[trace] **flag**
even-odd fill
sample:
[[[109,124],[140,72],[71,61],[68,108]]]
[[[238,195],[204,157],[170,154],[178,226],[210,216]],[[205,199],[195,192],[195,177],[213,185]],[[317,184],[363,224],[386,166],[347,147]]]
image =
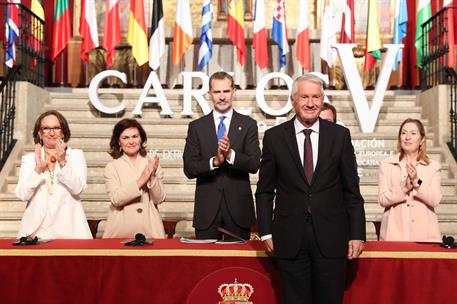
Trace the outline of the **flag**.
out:
[[[127,39],[132,47],[132,53],[138,65],[141,66],[147,62],[149,58],[148,45],[145,19],[144,6],[144,0],[131,0],[130,3],[130,10],[128,32]]]
[[[95,4],[95,0],[82,0],[81,12],[80,25],[80,29],[79,29],[82,40],[81,47],[81,57],[84,62],[88,64],[89,55],[90,51],[94,48],[99,46],[98,34],[96,17]]]
[[[255,59],[256,63],[260,69],[264,69],[268,63],[268,54],[267,41],[265,21],[264,4],[264,0],[256,0],[255,3],[254,19],[253,26],[253,47],[255,51]]]
[[[211,0],[204,0],[202,4],[202,18],[201,31],[200,42],[199,57],[198,61],[199,63],[199,67],[201,70],[207,65],[210,60],[212,56],[212,48],[213,44],[212,37],[211,24],[213,17],[213,12],[212,7]]]
[[[38,21],[35,16],[31,16],[31,27],[30,44],[32,49],[35,53],[35,55],[32,62],[34,67],[37,63],[37,56],[41,55],[43,39],[44,39],[44,24]],[[45,18],[44,9],[42,3],[43,0],[31,0],[31,11],[44,22]]]
[[[422,37],[422,24],[426,22],[432,16],[431,11],[431,5],[430,0],[419,0],[417,5],[416,26],[416,30],[415,43],[417,58],[417,65],[419,68],[423,68],[423,40],[428,37]]]
[[[15,43],[19,35],[19,27],[18,29],[19,21],[19,9],[18,4],[20,4],[20,0],[10,0],[7,2],[11,4],[7,5],[6,4],[6,8],[5,41],[6,48],[5,53],[5,63],[8,67],[12,68],[16,60],[16,52]]]
[[[448,29],[447,36],[448,34],[448,44],[449,48],[448,55],[448,65],[449,67],[453,67],[455,65],[456,61],[455,43],[454,22],[454,9],[448,9],[447,12],[447,25],[446,25]],[[453,0],[444,0],[444,7],[454,6],[453,1]]]
[[[287,31],[286,25],[285,14],[284,0],[275,0],[274,5],[273,17],[272,36],[273,40],[278,44],[279,49],[280,69],[286,65],[286,54],[289,53],[289,49]]]
[[[396,6],[394,18],[393,40],[393,44],[402,44],[402,40],[407,34],[407,20],[408,22],[407,7],[406,0],[396,0]],[[402,59],[402,49],[399,49],[396,58],[394,62],[393,69],[396,70],[397,66]]]
[[[378,23],[377,4],[377,0],[369,0],[368,7],[368,16],[366,40],[365,55],[364,70],[367,71],[375,65],[377,60],[381,60],[381,41]]]
[[[105,28],[104,33],[104,38],[103,45],[106,50],[107,54],[107,66],[111,68],[115,54],[115,48],[121,40],[120,26],[119,9],[119,0],[107,0],[106,3]]]
[[[151,27],[151,35],[149,43],[149,66],[154,70],[158,69],[160,62],[161,58],[165,52],[165,34],[164,27],[165,29],[163,14],[163,9],[162,0],[154,0]]]
[[[172,64],[179,64],[184,54],[188,49],[191,45],[193,40],[192,27],[191,16],[190,9],[189,0],[177,0],[176,19],[174,26],[173,46],[172,57]]]
[[[336,34],[335,13],[334,4],[329,0],[325,0],[323,11],[323,15],[321,19],[321,27],[320,50],[320,58],[325,61],[330,69],[333,65],[334,59],[334,51],[331,46],[336,44]]]
[[[342,22],[340,39],[340,43],[355,43],[354,30],[355,21],[354,16],[354,0],[347,0],[346,4],[343,9]]]
[[[56,0],[55,5],[55,12],[53,30],[53,38],[51,60],[54,61],[57,56],[65,49],[71,37],[71,32],[70,9],[68,0]]]
[[[296,43],[296,55],[298,60],[301,64],[302,68],[309,71],[311,67],[310,62],[310,55],[309,32],[308,9],[308,0],[300,0],[300,6],[298,18],[297,34]]]
[[[244,27],[244,13],[243,0],[230,0],[228,7],[227,31],[227,35],[236,47],[237,51],[238,62],[242,65],[245,63],[246,50],[245,50]]]

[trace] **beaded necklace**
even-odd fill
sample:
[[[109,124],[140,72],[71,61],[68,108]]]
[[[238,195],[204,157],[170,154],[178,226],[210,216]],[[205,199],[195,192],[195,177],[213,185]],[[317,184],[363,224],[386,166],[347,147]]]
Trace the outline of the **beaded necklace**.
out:
[[[53,194],[54,178],[54,171],[49,171],[50,181],[48,185],[47,183],[48,189],[48,194],[51,195]]]
[[[48,194],[51,195],[53,194],[53,190],[55,173],[55,167],[54,165],[54,170],[51,171],[49,167],[48,165],[50,181],[47,185]],[[50,158],[50,162],[54,164],[55,164],[57,159],[56,158],[54,155],[51,155]],[[44,161],[46,158],[44,147],[42,147],[42,155]]]

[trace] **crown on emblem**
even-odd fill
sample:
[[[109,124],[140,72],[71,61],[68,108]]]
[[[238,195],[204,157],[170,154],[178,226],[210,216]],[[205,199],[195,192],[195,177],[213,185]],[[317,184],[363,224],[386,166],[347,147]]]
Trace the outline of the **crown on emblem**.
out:
[[[248,301],[251,296],[254,292],[253,286],[247,283],[239,283],[235,277],[234,283],[225,283],[220,285],[218,289],[218,294],[222,297],[223,301],[221,301],[217,304],[230,304],[234,303],[239,304],[243,303],[244,304],[251,304],[253,303]],[[236,300],[237,302],[232,302]],[[239,303],[238,301],[243,301]]]

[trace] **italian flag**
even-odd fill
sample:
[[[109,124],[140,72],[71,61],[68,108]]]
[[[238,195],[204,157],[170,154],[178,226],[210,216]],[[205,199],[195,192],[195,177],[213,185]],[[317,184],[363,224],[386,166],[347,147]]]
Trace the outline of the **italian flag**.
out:
[[[368,21],[365,54],[364,71],[367,71],[374,66],[375,66],[377,61],[381,60],[381,42],[379,28],[378,24],[377,1],[373,0],[369,0],[369,4]]]
[[[71,37],[70,9],[68,0],[56,0],[55,5],[55,13],[53,29],[53,37],[51,59],[53,60],[64,50],[68,43]]]
[[[422,49],[423,45],[422,28],[422,24],[426,21],[432,16],[431,11],[431,5],[430,0],[420,0],[417,7],[416,24],[416,32],[415,43],[417,58],[417,65],[419,68],[423,68],[423,58],[424,54]]]

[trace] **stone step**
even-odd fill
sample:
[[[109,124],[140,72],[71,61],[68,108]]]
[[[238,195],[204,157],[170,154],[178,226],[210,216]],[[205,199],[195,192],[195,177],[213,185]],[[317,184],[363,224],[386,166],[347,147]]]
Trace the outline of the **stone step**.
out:
[[[97,91],[100,99],[108,99],[137,100],[144,89],[114,88],[101,88]],[[87,101],[88,97],[88,88],[67,89],[61,90],[57,88],[50,88],[49,93],[53,101],[56,100],[62,100],[63,102],[68,99],[81,99]],[[386,90],[383,99],[384,102],[392,102],[415,101],[416,99],[416,95],[421,91],[398,91]],[[326,89],[325,94],[330,100],[339,101],[351,101],[352,98],[348,90],[340,90],[334,91]],[[263,90],[264,96],[274,99],[289,98],[289,90],[270,90]],[[246,90],[237,90],[235,97],[239,99],[254,100],[256,99],[256,90],[244,89]],[[183,94],[183,89],[165,89],[163,90],[168,100],[182,100]],[[372,100],[374,96],[374,91],[365,91],[365,95],[368,101]],[[147,92],[149,96],[155,96],[155,91],[151,89]]]
[[[175,133],[187,134],[188,124],[195,119],[191,118],[178,118],[174,119],[164,118],[150,118],[149,117],[139,119],[148,135],[151,134],[169,134],[171,127]],[[404,121],[404,117],[400,117],[399,119],[393,118],[383,121],[379,121],[374,131],[378,133],[387,134],[397,134],[400,124]],[[82,132],[84,132],[94,124],[94,118],[74,118],[69,120],[70,127],[73,135]],[[115,124],[121,119],[109,117],[107,118],[97,118],[97,131],[104,132],[104,137],[109,137]],[[253,118],[257,120],[259,127],[259,132],[263,133],[267,127],[272,127],[278,124],[278,120],[275,118],[266,118],[259,115],[252,115]],[[361,131],[358,121],[354,118],[348,119],[344,119],[344,113],[338,113],[338,122],[344,122],[344,126],[350,129],[352,133],[360,133]],[[408,115],[411,117],[416,116],[416,118],[420,118],[420,113],[415,113],[418,115]]]
[[[164,178],[165,190],[173,189],[173,191],[179,191],[183,193],[194,193],[196,181],[195,179],[190,180],[185,177],[170,177],[167,173],[166,167],[164,170]],[[105,193],[106,190],[104,176],[91,176],[89,175],[87,179],[87,186],[85,191],[91,193]],[[360,180],[360,190],[363,196],[368,195],[377,195],[378,191],[378,180],[375,178],[365,178]],[[441,179],[441,188],[443,195],[456,195],[456,179]],[[7,179],[7,183],[6,192],[14,192],[18,180],[18,176],[9,176]],[[253,175],[250,180],[253,193],[255,193],[256,186],[258,178],[257,175]]]
[[[378,133],[374,136],[373,134],[367,134],[355,132],[351,134],[355,150],[361,148],[371,150],[376,150],[389,151],[396,150],[397,142],[397,135],[390,133]],[[161,149],[183,149],[185,145],[185,140],[187,136],[187,132],[180,132],[172,128],[166,133],[157,131],[153,129],[147,132],[148,134],[148,148]],[[90,130],[82,131],[72,134],[69,144],[73,147],[91,151],[93,147],[101,147],[106,150],[109,148],[110,133],[108,133],[97,129],[95,130]],[[433,149],[433,143],[431,138],[427,138],[427,144],[428,150]],[[261,143],[263,138],[263,134],[259,132],[259,139]],[[374,146],[370,146],[372,141],[374,142]],[[369,146],[362,146],[363,143]]]
[[[69,102],[61,104],[55,104],[53,102],[45,106],[46,109],[54,109],[63,113],[65,117],[80,118],[119,118],[132,117],[132,112],[137,104],[125,104],[125,109],[122,113],[112,114],[104,114],[100,112],[87,102],[74,104]],[[411,116],[415,118],[420,118],[421,108],[414,105],[399,106],[383,105],[380,110],[378,120],[403,119]],[[264,115],[263,111],[254,104],[247,104],[234,101],[233,104],[234,109],[241,111],[251,108],[252,117],[258,120],[265,120],[268,115]],[[344,121],[357,119],[355,108],[351,105],[345,106],[337,106],[338,120]],[[142,110],[142,117],[147,118],[160,118],[164,116],[160,115],[161,108],[156,105],[145,105]],[[172,119],[181,119],[182,105],[169,105],[173,114]],[[192,106],[193,115],[193,119],[203,116],[201,108],[194,103]],[[282,108],[284,104],[269,103],[269,106],[274,109]],[[293,115],[293,111],[289,115]]]
[[[180,217],[189,219],[192,218],[194,197],[194,193],[184,193],[175,190],[167,192],[166,201],[159,205],[160,212],[166,217]],[[108,213],[109,207],[109,200],[106,194],[102,193],[90,193],[84,192],[81,196],[87,218],[100,218],[105,219]],[[25,203],[18,200],[13,193],[0,193],[0,219],[21,219],[25,207]],[[452,195],[444,195],[436,210],[438,216],[441,221],[455,221],[457,224],[457,199]],[[377,202],[378,196],[373,194],[364,195],[366,216],[367,220],[381,220],[383,209]]]
[[[88,167],[88,175],[100,175],[106,164],[112,160],[111,156],[107,153],[107,144],[100,143],[104,140],[99,139],[100,144],[96,146],[92,145],[85,145],[77,147],[83,149]],[[381,160],[385,158],[394,151],[385,149],[375,151],[374,155],[366,155],[367,151],[361,152],[356,150],[356,155],[357,159],[359,176],[363,178],[368,177],[377,177],[379,164]],[[160,156],[162,167],[166,170],[166,174],[170,176],[183,176],[182,171],[182,156],[183,148],[169,147],[165,147],[150,150]],[[433,159],[441,162],[442,168],[441,174],[443,178],[450,177],[449,165],[445,163],[440,148],[430,148],[428,151],[429,156]],[[18,175],[20,164],[19,158],[16,162],[15,171],[10,175]],[[28,144],[25,148],[24,153],[32,153],[34,147]]]

